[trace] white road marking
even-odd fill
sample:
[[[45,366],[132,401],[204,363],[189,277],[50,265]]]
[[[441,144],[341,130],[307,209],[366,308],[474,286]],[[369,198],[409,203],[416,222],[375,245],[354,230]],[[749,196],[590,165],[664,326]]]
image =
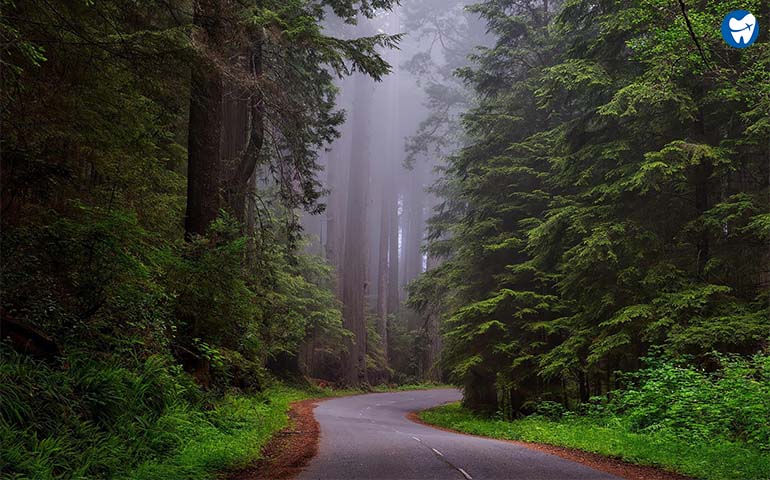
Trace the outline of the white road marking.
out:
[[[421,442],[421,440],[419,438],[412,436],[413,439],[419,442]]]
[[[472,478],[466,471],[461,468],[457,467],[457,470],[468,480],[472,480]]]
[[[444,456],[441,452],[434,448],[432,448],[432,451],[438,455],[442,457]]]

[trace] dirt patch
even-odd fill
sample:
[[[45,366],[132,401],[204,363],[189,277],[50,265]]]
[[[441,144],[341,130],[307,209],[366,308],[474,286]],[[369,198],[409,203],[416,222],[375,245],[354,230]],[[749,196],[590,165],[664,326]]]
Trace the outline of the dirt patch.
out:
[[[588,466],[595,469],[629,480],[692,480],[691,478],[676,473],[670,472],[654,467],[634,465],[615,458],[600,455],[571,448],[509,440],[495,439],[517,445],[526,448],[536,450],[553,455]],[[429,427],[460,434],[485,438],[490,438],[465,433],[450,429],[429,424],[421,420],[416,412],[406,415],[410,420]]]
[[[302,470],[317,453],[320,433],[320,427],[313,414],[314,407],[325,399],[310,399],[292,404],[289,413],[289,423],[287,427],[277,433],[267,444],[263,450],[263,458],[247,469],[224,476],[226,480],[288,480],[298,475]]]

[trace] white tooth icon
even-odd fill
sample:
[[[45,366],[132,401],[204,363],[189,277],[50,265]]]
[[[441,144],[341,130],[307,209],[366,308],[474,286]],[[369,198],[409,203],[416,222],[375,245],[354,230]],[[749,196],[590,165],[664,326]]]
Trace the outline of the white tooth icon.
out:
[[[735,42],[739,44],[747,44],[752,38],[756,24],[756,19],[753,15],[749,13],[746,16],[739,20],[735,18],[731,18],[729,21],[729,26],[731,34]]]

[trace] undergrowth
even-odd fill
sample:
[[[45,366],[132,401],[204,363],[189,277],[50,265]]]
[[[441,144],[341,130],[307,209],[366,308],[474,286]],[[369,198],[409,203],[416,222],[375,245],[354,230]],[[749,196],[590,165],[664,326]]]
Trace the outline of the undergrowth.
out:
[[[140,480],[213,479],[218,472],[245,467],[260,457],[262,448],[273,434],[287,425],[289,404],[303,399],[366,393],[360,390],[333,390],[310,385],[289,386],[276,384],[257,394],[229,393],[205,393],[170,358],[156,355],[128,366],[75,353],[62,360],[60,365],[52,365],[3,349],[0,368],[0,478],[18,480],[113,479]],[[423,389],[430,385],[410,385],[397,387],[373,387],[372,391]]]
[[[11,479],[95,479],[100,478],[145,479],[197,479],[212,478],[213,472],[245,465],[259,457],[261,448],[273,433],[286,425],[288,407],[291,402],[312,396],[325,396],[328,392],[275,386],[257,395],[230,394],[209,398],[167,358],[151,356],[133,369],[80,357],[68,358],[65,368],[56,368],[20,355],[4,353],[0,370],[0,477]]]
[[[770,480],[770,355],[757,355],[751,358],[722,358],[722,368],[710,373],[661,361],[653,363],[647,368],[633,375],[631,384],[607,397],[598,397],[574,411],[568,411],[554,402],[542,402],[533,415],[512,421],[478,415],[456,403],[420,412],[421,419],[428,423],[476,435],[569,447],[618,458],[631,463],[655,466],[698,478],[709,480]]]

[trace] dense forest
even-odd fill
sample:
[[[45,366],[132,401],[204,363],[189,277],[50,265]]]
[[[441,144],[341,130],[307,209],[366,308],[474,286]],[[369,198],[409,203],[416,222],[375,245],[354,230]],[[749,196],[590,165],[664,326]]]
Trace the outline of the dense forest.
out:
[[[449,259],[414,285],[411,302],[423,311],[440,310],[446,316],[446,366],[465,387],[466,404],[516,414],[533,398],[549,398],[569,405],[618,388],[616,372],[637,370],[648,355],[674,357],[707,369],[715,369],[721,355],[766,352],[770,330],[770,250],[768,225],[770,200],[770,52],[764,31],[764,42],[744,51],[728,47],[714,26],[740,2],[704,2],[689,11],[682,2],[656,1],[630,2],[487,2],[470,7],[485,18],[497,44],[474,55],[475,66],[457,72],[478,94],[478,104],[463,117],[467,143],[447,160],[446,172],[435,188],[444,199],[431,223],[429,252]],[[767,18],[767,2],[742,3]]]
[[[251,399],[264,400],[284,384],[366,389],[376,385],[449,382],[462,388],[464,408],[509,419],[555,410],[582,412],[604,406],[636,417],[639,429],[682,422],[702,426],[702,436],[721,435],[770,452],[770,90],[770,3],[760,0],[79,0],[0,0],[1,133],[0,476],[11,478],[178,478],[165,465],[193,437],[214,437],[255,419]],[[726,45],[717,26],[734,9],[752,10],[763,23],[756,44],[741,50]],[[282,391],[264,405],[280,405],[292,395]],[[231,456],[201,469],[220,469],[235,461]],[[193,472],[179,465],[180,478],[208,478]]]

